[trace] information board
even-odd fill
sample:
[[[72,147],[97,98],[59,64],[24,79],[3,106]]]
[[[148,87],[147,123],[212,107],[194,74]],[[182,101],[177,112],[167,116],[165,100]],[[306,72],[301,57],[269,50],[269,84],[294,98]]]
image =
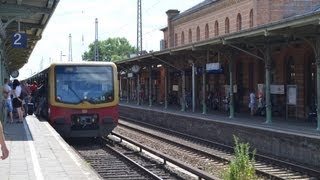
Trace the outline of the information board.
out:
[[[284,91],[285,93],[284,89],[284,85],[275,85],[271,84],[270,87],[270,94],[285,94]]]
[[[290,105],[297,105],[297,86],[295,85],[287,85],[287,104]]]

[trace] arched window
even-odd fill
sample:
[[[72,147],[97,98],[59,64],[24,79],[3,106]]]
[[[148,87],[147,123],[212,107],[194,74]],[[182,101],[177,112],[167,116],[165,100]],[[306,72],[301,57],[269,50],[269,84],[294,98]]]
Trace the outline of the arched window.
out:
[[[189,43],[192,43],[192,30],[190,28],[189,31],[188,37]]]
[[[219,36],[219,26],[218,21],[215,21],[215,36]]]
[[[174,46],[177,46],[178,44],[178,37],[177,33],[175,33],[174,40]]]
[[[184,31],[182,31],[181,36],[181,45],[184,45],[185,42]]]
[[[197,30],[197,41],[200,41],[200,29],[198,25]]]
[[[205,29],[205,39],[208,39],[209,37],[209,26],[210,25],[206,24]]]
[[[249,25],[251,29],[253,26],[253,9],[250,10],[249,19]]]
[[[225,20],[225,34],[228,34],[230,31],[229,23],[229,19],[228,16]]]
[[[242,14],[238,13],[237,18],[237,31],[241,31],[242,27],[242,20],[241,15]]]

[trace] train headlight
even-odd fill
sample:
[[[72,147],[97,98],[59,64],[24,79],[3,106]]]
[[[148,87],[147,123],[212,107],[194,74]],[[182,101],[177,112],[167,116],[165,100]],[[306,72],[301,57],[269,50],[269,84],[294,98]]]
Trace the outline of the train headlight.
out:
[[[78,117],[77,119],[77,123],[80,123],[80,118]]]
[[[95,118],[93,118],[91,120],[93,124],[95,122]]]

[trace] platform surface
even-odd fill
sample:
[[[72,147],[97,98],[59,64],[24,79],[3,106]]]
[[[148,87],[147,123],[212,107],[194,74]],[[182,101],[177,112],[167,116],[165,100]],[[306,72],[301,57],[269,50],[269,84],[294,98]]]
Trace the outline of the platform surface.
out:
[[[288,134],[292,134],[318,139],[320,139],[320,132],[317,128],[316,123],[311,123],[304,120],[292,118],[285,120],[284,117],[273,117],[272,123],[268,124],[266,122],[266,118],[261,116],[251,116],[247,113],[236,113],[234,118],[229,118],[228,113],[223,113],[216,111],[207,112],[207,114],[203,114],[199,111],[193,112],[189,109],[183,112],[179,107],[169,107],[165,110],[164,106],[156,105],[151,106],[145,105],[138,105],[135,103],[129,103],[121,102],[120,106],[149,110],[178,115],[182,116],[193,117],[196,119],[208,120],[220,122],[230,124],[255,128],[259,129],[259,128]]]
[[[7,145],[10,153],[8,159],[0,161],[0,179],[3,180],[43,180],[41,179],[50,180],[83,180],[88,179],[93,180],[101,178],[59,135],[50,125],[47,121],[40,121],[33,115],[31,116],[27,116],[23,124],[19,124],[15,123],[11,124],[6,123],[4,127],[6,140]]]

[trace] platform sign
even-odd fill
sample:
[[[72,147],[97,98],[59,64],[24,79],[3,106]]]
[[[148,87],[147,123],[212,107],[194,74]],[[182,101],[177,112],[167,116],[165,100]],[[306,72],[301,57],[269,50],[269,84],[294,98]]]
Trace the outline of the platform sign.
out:
[[[15,48],[27,48],[27,37],[26,33],[15,33],[12,38],[12,47]]]
[[[224,72],[223,73],[223,68],[222,68],[220,63],[210,63],[206,64],[206,72],[210,74],[223,74]]]

